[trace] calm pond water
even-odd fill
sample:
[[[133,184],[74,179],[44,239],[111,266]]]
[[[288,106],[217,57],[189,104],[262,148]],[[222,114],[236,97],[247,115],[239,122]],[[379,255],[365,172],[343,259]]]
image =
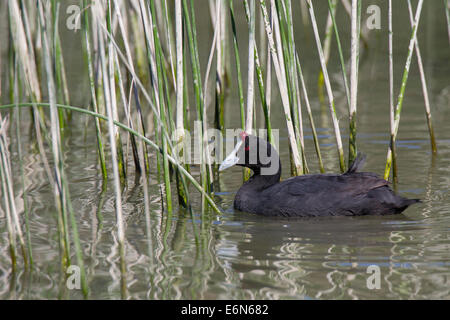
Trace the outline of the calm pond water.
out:
[[[419,30],[419,37],[428,83],[439,155],[433,156],[430,151],[421,86],[415,55],[409,78],[398,139],[399,193],[405,196],[419,198],[424,202],[408,209],[402,215],[379,217],[346,217],[307,219],[271,219],[232,210],[234,194],[243,182],[240,168],[232,168],[221,174],[216,199],[224,212],[221,216],[210,212],[201,220],[200,198],[195,190],[191,192],[194,202],[194,221],[185,210],[176,210],[170,220],[161,209],[161,187],[155,174],[150,177],[151,237],[147,236],[142,182],[135,177],[131,160],[128,170],[128,183],[123,193],[123,206],[126,222],[126,277],[128,296],[134,299],[405,299],[450,299],[450,50],[442,1],[426,1]],[[120,271],[115,222],[113,183],[103,192],[101,174],[98,164],[93,120],[74,113],[71,127],[64,132],[64,157],[88,275],[91,299],[121,299]],[[5,216],[0,214],[0,299],[82,299],[81,291],[67,289],[60,268],[58,237],[53,195],[35,145],[28,113],[23,110],[25,120],[22,124],[25,169],[30,210],[30,223],[35,269],[31,274],[20,270],[14,278],[11,274]],[[369,156],[365,170],[383,174],[388,144],[389,120],[386,1],[364,1],[363,14],[370,3],[380,5],[382,11],[381,30],[369,32],[369,49],[361,56],[358,114],[358,148]],[[308,87],[327,172],[338,172],[335,143],[328,108],[320,105],[317,95],[317,75],[320,68],[310,28],[304,29],[300,21],[299,7],[293,6],[296,13],[297,44],[308,81]],[[62,28],[73,105],[85,105],[89,98],[78,37]],[[395,1],[394,47],[396,93],[399,87],[405,61],[410,32],[406,4]],[[347,111],[337,55],[334,50],[329,64],[343,138],[347,142]],[[287,138],[277,87],[273,89],[273,128],[280,128],[280,151],[284,178],[290,177]],[[228,129],[239,127],[238,98],[233,76],[226,103],[226,121]],[[202,65],[206,65],[212,35],[208,19],[198,19]],[[13,164],[17,163],[15,134],[11,131],[13,173],[16,177],[15,190],[19,207],[23,206],[19,168]],[[311,133],[306,121],[306,142],[310,172],[318,172]],[[368,268],[371,264],[380,267],[380,290],[367,288]],[[245,71],[246,25],[244,17],[239,15],[243,67]],[[327,9],[325,1],[315,1],[318,20],[323,31]],[[338,24],[349,26],[348,18],[340,6],[338,14]],[[341,26],[346,56],[349,48],[348,31]],[[2,19],[0,37],[5,37],[5,19]],[[263,126],[262,115],[258,109],[257,124]],[[6,49],[2,46],[0,54],[4,57]],[[198,167],[192,170],[198,178]]]

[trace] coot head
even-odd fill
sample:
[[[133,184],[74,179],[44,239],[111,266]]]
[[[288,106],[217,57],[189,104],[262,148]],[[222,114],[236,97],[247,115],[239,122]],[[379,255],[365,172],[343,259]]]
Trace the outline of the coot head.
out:
[[[243,132],[240,135],[240,139],[231,153],[227,156],[219,167],[219,172],[235,165],[246,167],[254,171],[255,174],[266,175],[276,175],[281,171],[280,160],[277,152],[273,146],[266,140]]]

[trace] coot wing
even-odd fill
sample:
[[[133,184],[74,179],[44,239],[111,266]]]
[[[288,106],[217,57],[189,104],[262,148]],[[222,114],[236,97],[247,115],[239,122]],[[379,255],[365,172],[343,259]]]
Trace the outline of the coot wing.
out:
[[[350,173],[352,174],[334,175],[306,175],[288,179],[270,188],[265,192],[267,199],[261,206],[266,214],[288,216],[314,216],[337,215],[350,215],[369,214],[366,209],[374,205],[369,191],[388,185],[387,181],[372,173]],[[386,192],[391,193],[388,187]]]
[[[381,178],[377,175],[373,173],[361,172],[363,173],[357,173],[338,175],[308,175],[292,178],[285,181],[286,185],[283,189],[291,195],[296,195],[322,193],[322,192],[345,193],[349,196],[355,196],[359,194],[364,194],[372,190],[389,184],[389,182]]]

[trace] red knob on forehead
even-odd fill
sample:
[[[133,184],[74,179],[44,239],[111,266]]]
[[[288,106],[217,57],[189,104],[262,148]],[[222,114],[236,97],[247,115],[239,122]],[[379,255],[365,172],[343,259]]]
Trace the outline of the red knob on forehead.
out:
[[[244,131],[243,130],[240,134],[241,139],[244,141],[245,141],[246,136],[247,138],[247,133]]]

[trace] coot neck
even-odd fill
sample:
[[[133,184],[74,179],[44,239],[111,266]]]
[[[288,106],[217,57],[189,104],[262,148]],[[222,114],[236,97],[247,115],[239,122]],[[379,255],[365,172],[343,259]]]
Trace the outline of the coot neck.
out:
[[[252,177],[244,184],[247,185],[253,189],[257,190],[261,190],[280,182],[281,174],[281,162],[278,158],[279,163],[278,170],[275,174],[269,175],[265,174],[261,174],[261,167],[250,168],[252,169],[254,173]]]

